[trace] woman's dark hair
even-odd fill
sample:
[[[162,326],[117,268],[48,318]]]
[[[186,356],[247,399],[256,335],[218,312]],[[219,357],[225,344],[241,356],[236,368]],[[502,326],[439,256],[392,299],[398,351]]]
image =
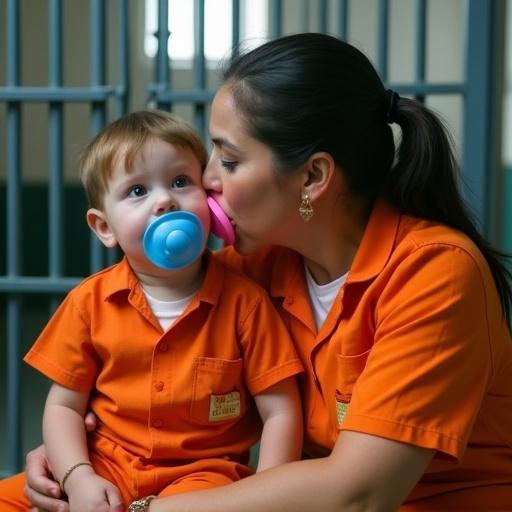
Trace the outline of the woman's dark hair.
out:
[[[287,36],[273,40],[248,52],[235,55],[224,72],[224,81],[232,90],[237,108],[247,122],[248,129],[252,136],[269,146],[273,152],[278,172],[291,172],[317,151],[328,151],[342,170],[351,191],[372,201],[381,193],[402,213],[443,223],[463,232],[473,240],[489,264],[499,295],[504,315],[509,325],[512,300],[511,275],[503,262],[505,255],[496,250],[481,236],[466,207],[457,186],[456,165],[449,136],[440,119],[424,105],[411,99],[401,98],[386,90],[379,76],[367,57],[353,46],[329,35],[308,33]],[[388,123],[391,104],[393,120],[401,127],[401,140],[396,154],[392,130]]]

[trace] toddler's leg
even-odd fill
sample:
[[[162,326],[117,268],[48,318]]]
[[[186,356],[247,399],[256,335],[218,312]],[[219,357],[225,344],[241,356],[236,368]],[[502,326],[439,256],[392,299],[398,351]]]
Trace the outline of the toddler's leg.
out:
[[[202,470],[196,471],[178,478],[162,490],[158,495],[162,497],[188,492],[218,487],[232,483],[253,473],[252,469],[237,463],[231,462],[219,461],[217,468],[215,464],[207,463],[207,467]]]
[[[231,479],[225,475],[207,472],[200,472],[182,478],[174,482],[159,493],[160,497],[172,496],[172,495],[194,491],[217,487],[229,484],[236,480]]]
[[[25,473],[21,473],[2,480],[0,480],[0,511],[5,512],[25,512],[30,510],[31,506],[28,500],[24,495],[23,491],[25,484]]]

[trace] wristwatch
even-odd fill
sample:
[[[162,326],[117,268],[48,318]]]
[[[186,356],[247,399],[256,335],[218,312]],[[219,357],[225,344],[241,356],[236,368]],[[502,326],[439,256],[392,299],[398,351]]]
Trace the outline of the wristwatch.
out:
[[[157,497],[153,495],[151,495],[135,501],[134,501],[130,504],[128,508],[128,512],[148,512],[149,510],[150,502]]]

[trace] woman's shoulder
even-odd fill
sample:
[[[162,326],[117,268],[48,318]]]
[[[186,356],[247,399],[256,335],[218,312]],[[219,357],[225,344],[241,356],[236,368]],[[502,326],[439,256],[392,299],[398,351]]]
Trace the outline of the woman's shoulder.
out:
[[[408,247],[409,251],[421,250],[423,248],[431,248],[435,247],[438,251],[449,253],[453,256],[455,254],[460,254],[462,258],[467,258],[473,261],[476,266],[480,268],[486,268],[487,264],[484,256],[480,250],[469,236],[458,230],[439,222],[406,216],[402,216],[397,235],[397,247]]]

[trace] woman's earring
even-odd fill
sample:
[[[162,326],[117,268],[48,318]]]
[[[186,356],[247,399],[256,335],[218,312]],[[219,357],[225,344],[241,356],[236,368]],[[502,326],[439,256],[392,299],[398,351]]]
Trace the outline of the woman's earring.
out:
[[[308,194],[304,194],[302,197],[301,202],[299,208],[299,212],[302,218],[306,222],[310,220],[314,213],[314,211],[311,202],[310,202]]]

